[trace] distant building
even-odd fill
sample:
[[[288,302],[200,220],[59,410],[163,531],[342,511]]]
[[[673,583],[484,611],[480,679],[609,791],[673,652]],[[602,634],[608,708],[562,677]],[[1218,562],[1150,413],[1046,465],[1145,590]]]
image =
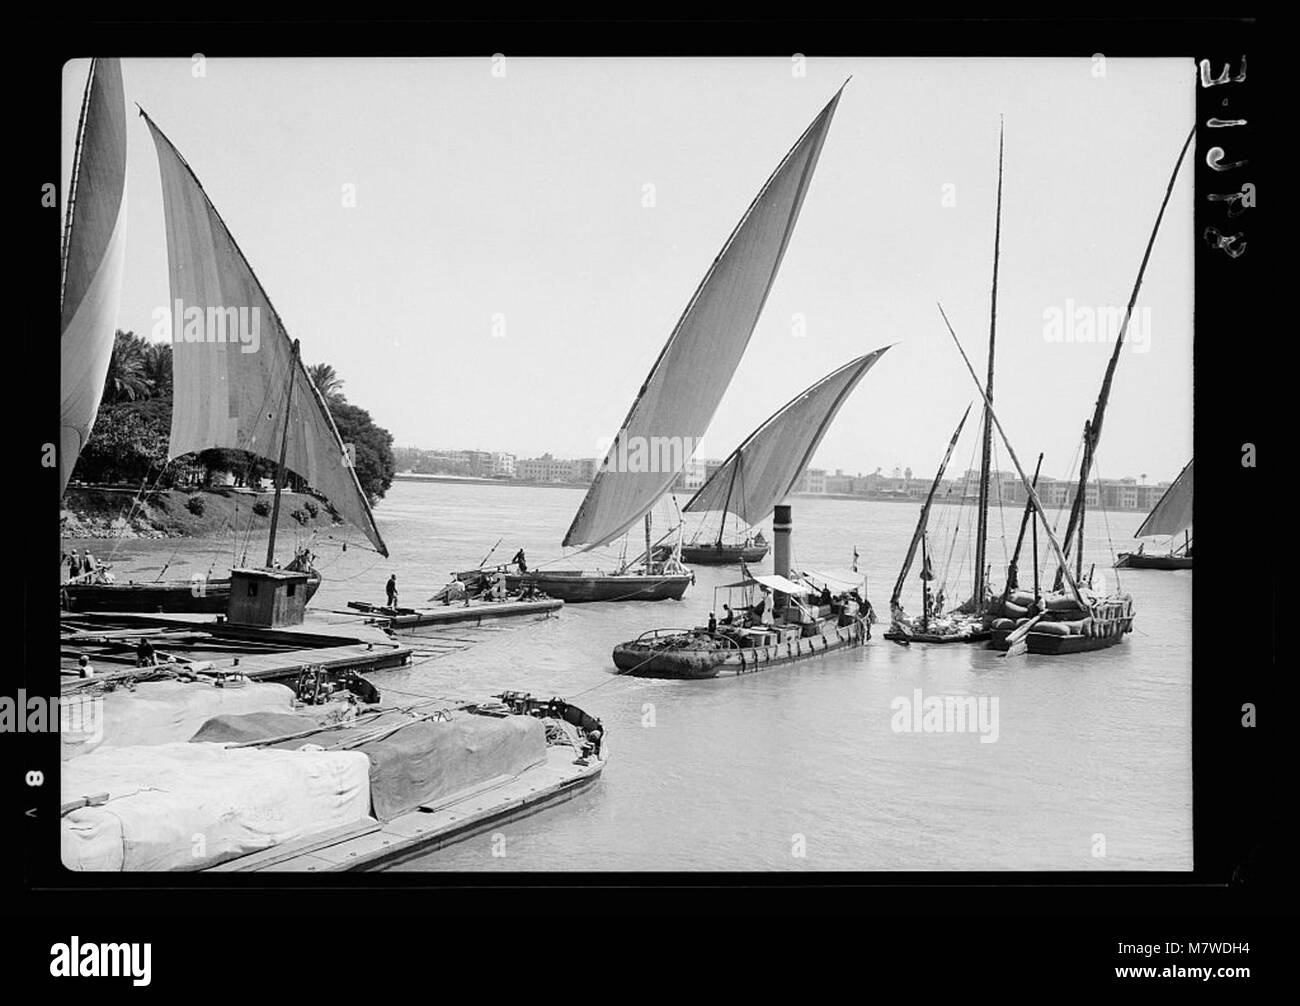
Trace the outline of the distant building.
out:
[[[678,473],[672,487],[674,491],[693,492],[701,488],[706,480],[707,462],[695,458],[687,461],[682,471]],[[721,462],[714,462],[714,464],[720,466]]]
[[[595,458],[588,458],[572,460],[555,458],[548,452],[539,458],[525,459],[515,459],[513,468],[515,479],[521,481],[556,483],[574,482],[581,483],[591,483],[601,462]]]

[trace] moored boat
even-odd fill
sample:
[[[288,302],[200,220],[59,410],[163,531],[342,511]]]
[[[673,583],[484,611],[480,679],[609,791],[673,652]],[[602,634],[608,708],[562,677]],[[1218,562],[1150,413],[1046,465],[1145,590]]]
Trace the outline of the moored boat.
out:
[[[523,574],[506,574],[507,588],[511,591],[525,591],[531,589],[568,603],[679,600],[694,581],[694,576],[688,571],[667,573],[661,563],[654,563],[649,572],[635,570],[619,573],[593,573],[575,570],[538,570]]]
[[[201,614],[226,613],[230,598],[231,578],[223,578],[145,582],[127,581],[123,583],[71,582],[64,584],[61,591],[62,608],[69,612],[106,612],[189,613]],[[309,603],[321,584],[321,575],[312,567],[313,555],[305,549],[301,551],[283,568],[307,573],[306,599]]]
[[[277,461],[265,569],[276,569],[275,548],[284,485],[290,472],[302,478],[344,518],[362,531],[378,555],[389,554],[328,406],[303,365],[298,341],[291,338],[257,277],[188,163],[153,121],[141,110],[154,141],[162,184],[170,296],[175,313],[171,320],[172,358],[175,386],[186,391],[174,397],[167,460],[213,448],[240,450]],[[78,611],[221,612],[230,594],[229,578],[144,584],[109,582],[65,585],[66,601]],[[320,573],[291,564],[286,568],[309,572],[308,597],[319,587]]]
[[[720,541],[704,544],[686,544],[681,547],[681,555],[684,562],[697,565],[724,565],[751,564],[759,562],[767,555],[769,548],[768,543],[757,544],[752,540],[736,543],[729,543]]]
[[[884,638],[905,645],[916,642],[934,644],[981,642],[990,638],[993,602],[986,565],[993,426],[991,415],[994,383],[998,284],[1003,183],[1003,135],[1000,128],[999,159],[992,272],[990,319],[986,384],[981,390],[985,403],[981,434],[981,455],[978,489],[975,499],[976,517],[971,593],[965,602],[949,607],[944,602],[953,549],[957,543],[958,529],[954,524],[947,562],[941,565],[938,592],[931,592],[930,585],[935,578],[927,548],[927,527],[935,494],[969,412],[968,408],[952,437],[923,507],[890,601],[891,626]],[[919,614],[908,614],[902,603],[901,596],[906,577],[915,559],[918,544],[922,552],[922,607]]]
[[[1020,465],[1011,444],[994,413],[990,396],[980,387],[987,413],[1001,435],[1058,563],[1053,590],[1034,603],[1038,610],[995,639],[993,644],[1011,651],[1022,639],[1028,652],[1051,655],[1077,653],[1106,648],[1121,643],[1133,627],[1135,609],[1131,595],[1118,589],[1109,592],[1100,584],[1094,592],[1095,566],[1085,579],[1083,572],[1084,525],[1088,480],[1099,442],[1112,384],[1128,327],[1164,213],[1185,156],[1196,132],[1193,126],[1186,139],[1171,174],[1144,253],[1091,418],[1084,425],[1080,473],[1063,543],[1058,542],[1035,490]],[[979,380],[941,306],[940,311],[972,379],[979,387]],[[1069,556],[1071,545],[1077,545],[1073,563]]]
[[[777,505],[775,521],[774,575],[749,577],[716,590],[744,590],[749,601],[755,588],[763,593],[760,602],[739,608],[743,615],[741,624],[719,624],[706,628],[652,630],[613,648],[613,661],[621,673],[637,677],[699,679],[750,673],[861,645],[870,637],[866,604],[859,592],[853,599],[848,591],[826,604],[813,584],[790,570],[790,506]],[[771,621],[766,621],[768,597],[772,598]]]
[[[1192,569],[1192,540],[1193,462],[1189,461],[1174,483],[1169,487],[1134,535],[1135,538],[1169,536],[1170,542],[1165,552],[1145,552],[1145,541],[1136,552],[1120,552],[1115,564],[1116,568],[1167,570]],[[1180,534],[1184,537],[1180,545],[1172,546],[1172,540]]]

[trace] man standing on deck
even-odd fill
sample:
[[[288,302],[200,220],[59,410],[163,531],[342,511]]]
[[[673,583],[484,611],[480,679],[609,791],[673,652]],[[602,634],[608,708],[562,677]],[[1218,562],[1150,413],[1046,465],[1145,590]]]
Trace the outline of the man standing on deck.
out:
[[[717,628],[717,621],[714,613],[710,612],[707,625],[709,634],[712,635],[716,634]]]
[[[387,606],[396,609],[398,602],[398,593],[397,588],[396,575],[392,574],[386,584]]]
[[[156,666],[156,660],[154,648],[147,637],[142,637],[141,641],[137,649],[137,666],[142,667]]]
[[[519,574],[527,573],[528,569],[526,562],[524,550],[520,548],[510,562],[517,565]]]

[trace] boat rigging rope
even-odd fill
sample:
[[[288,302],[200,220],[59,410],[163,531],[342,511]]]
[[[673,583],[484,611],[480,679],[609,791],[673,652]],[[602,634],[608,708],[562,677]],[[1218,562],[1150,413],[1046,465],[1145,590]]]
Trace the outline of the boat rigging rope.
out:
[[[1093,469],[1096,474],[1096,480],[1098,495],[1098,500],[1102,514],[1110,553],[1111,567],[1114,572],[1116,592],[1120,589],[1120,577],[1115,561],[1115,549],[1109,521],[1109,512],[1102,494],[1102,482],[1098,462],[1098,452],[1095,444],[1093,450]]]

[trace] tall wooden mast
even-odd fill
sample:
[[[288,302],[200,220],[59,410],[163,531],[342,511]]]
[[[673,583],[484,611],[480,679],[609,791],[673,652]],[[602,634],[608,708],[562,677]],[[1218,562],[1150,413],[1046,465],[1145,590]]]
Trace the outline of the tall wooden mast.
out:
[[[1066,556],[1082,521],[1087,483],[1101,433],[1106,408],[1114,376],[1131,316],[1133,312],[1154,243],[1182,163],[1195,134],[1194,125],[1186,138],[1172,172],[1143,256],[1114,348],[1107,366],[1092,418],[1085,430],[1085,439],[1078,486],[1063,542]],[[1060,590],[1062,573],[1058,568],[1054,589]]]
[[[993,426],[991,415],[993,395],[994,362],[997,304],[997,293],[1000,239],[1000,221],[1002,200],[1004,131],[1000,122],[998,184],[991,296],[991,312],[985,397],[987,402],[984,413],[976,540],[974,598],[976,613],[985,609],[986,576],[986,554],[989,490]]]
[[[274,498],[267,552],[266,565],[268,569],[273,567],[274,560],[276,536],[281,505],[282,491],[285,476],[287,445],[288,441],[294,379],[296,375],[300,349],[298,339],[293,340],[286,397],[284,422],[274,488]]]

